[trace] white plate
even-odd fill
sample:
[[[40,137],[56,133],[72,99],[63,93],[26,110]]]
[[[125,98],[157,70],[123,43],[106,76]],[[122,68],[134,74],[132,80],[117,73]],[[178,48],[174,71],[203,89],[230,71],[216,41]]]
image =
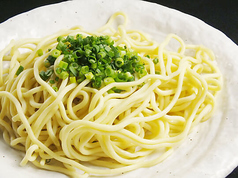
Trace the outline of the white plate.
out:
[[[222,178],[229,174],[238,165],[238,156],[237,152],[238,144],[238,121],[237,117],[238,113],[237,109],[238,103],[238,79],[237,81],[238,72],[237,68],[238,64],[237,46],[221,32],[209,26],[203,22],[193,17],[172,9],[167,8],[156,4],[135,0],[75,0],[58,4],[41,7],[26,13],[17,16],[1,24],[0,25],[0,51],[12,39],[18,39],[27,37],[41,37],[57,31],[63,28],[68,28],[77,25],[81,25],[88,31],[94,30],[103,25],[114,12],[119,11],[123,11],[129,16],[130,22],[129,28],[138,29],[150,34],[155,39],[160,43],[168,33],[175,33],[184,39],[187,43],[202,44],[213,50],[216,55],[218,63],[224,75],[224,86],[220,95],[218,105],[215,113],[211,120],[202,124],[192,132],[184,143],[166,160],[162,163],[150,168],[144,168],[119,176],[132,178],[139,177],[157,177],[176,178],[180,177],[187,178],[193,177],[194,178],[209,178],[213,177]],[[57,173],[40,170],[29,164],[25,167],[20,167],[19,164],[23,154],[14,150],[4,143],[1,135],[0,140],[0,177],[37,178],[51,178],[53,177],[62,178],[67,176]]]

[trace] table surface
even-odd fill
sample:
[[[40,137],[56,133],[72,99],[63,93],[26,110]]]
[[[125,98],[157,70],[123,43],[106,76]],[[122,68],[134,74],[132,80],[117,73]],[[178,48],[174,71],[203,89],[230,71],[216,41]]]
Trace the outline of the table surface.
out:
[[[237,44],[238,44],[238,32],[237,34],[238,26],[238,6],[236,5],[236,1],[229,0],[225,1],[218,1],[198,0],[200,1],[194,0],[188,0],[190,1],[184,0],[177,1],[171,0],[146,0],[148,1],[160,4],[180,11],[194,16],[202,20],[208,24],[221,31]],[[37,7],[58,2],[62,2],[64,0],[1,0],[0,23],[20,13],[25,12]],[[238,178],[238,167],[227,177],[228,178]]]

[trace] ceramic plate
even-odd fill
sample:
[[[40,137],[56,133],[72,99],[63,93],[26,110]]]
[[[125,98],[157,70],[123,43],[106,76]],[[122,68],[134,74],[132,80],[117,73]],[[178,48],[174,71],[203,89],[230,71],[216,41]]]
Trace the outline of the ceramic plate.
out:
[[[238,144],[238,121],[237,117],[238,113],[237,109],[238,103],[238,79],[237,81],[238,72],[237,68],[238,64],[237,45],[235,44],[221,32],[215,29],[198,19],[175,10],[171,9],[155,4],[137,0],[74,0],[52,5],[41,7],[14,17],[5,22],[0,25],[0,50],[9,43],[11,39],[17,39],[33,37],[41,37],[56,32],[61,29],[68,28],[78,25],[83,26],[87,31],[92,31],[105,24],[110,16],[117,11],[124,11],[130,19],[128,28],[141,30],[149,34],[160,43],[168,33],[174,33],[180,36],[186,43],[201,44],[213,50],[217,58],[218,63],[224,76],[224,86],[219,96],[216,111],[211,119],[193,130],[185,142],[167,159],[162,163],[149,168],[142,168],[122,175],[117,177],[128,177],[132,178],[141,177],[191,178],[209,178],[213,177],[222,178],[229,174],[238,165],[238,156],[237,152]],[[4,143],[1,135],[0,140],[0,177],[37,178],[53,178],[51,177],[63,178],[67,176],[58,173],[41,170],[36,168],[30,164],[24,167],[18,166],[24,154],[14,150]]]

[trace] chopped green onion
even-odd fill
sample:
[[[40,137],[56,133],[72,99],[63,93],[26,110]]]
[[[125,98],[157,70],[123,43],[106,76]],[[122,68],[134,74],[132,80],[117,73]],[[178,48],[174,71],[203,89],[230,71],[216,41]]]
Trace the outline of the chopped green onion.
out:
[[[79,67],[79,65],[78,64],[74,62],[75,63],[71,63],[69,66],[69,69],[71,73],[75,76],[77,76],[78,72],[77,70]]]
[[[100,59],[105,57],[106,55],[106,53],[102,51],[98,53],[98,58]]]
[[[95,72],[95,75],[100,77],[105,78],[105,75],[102,68],[101,67],[101,71],[98,67]]]
[[[88,56],[86,57],[90,56],[90,55],[92,51],[88,49],[86,49],[85,52],[85,56]]]
[[[113,41],[111,37],[107,36],[105,36],[106,38],[105,39],[108,44],[113,45],[114,42]]]
[[[43,50],[42,49],[38,49],[37,52],[38,56],[42,56],[43,54]]]
[[[121,58],[117,58],[115,61],[115,65],[118,67],[122,67],[124,64],[124,60]]]
[[[45,75],[45,71],[41,71],[39,74],[42,79],[42,80],[46,81],[48,77]]]
[[[141,59],[141,57],[139,56],[133,55],[135,56],[132,56],[131,60],[132,59],[134,63],[139,63]]]
[[[66,37],[66,41],[71,43],[72,42],[74,41],[74,36],[69,35],[69,36]]]
[[[96,69],[97,67],[97,65],[96,60],[92,59],[90,59],[89,62],[91,63],[91,67],[92,69]]]
[[[50,85],[51,84],[54,84],[55,82],[55,80],[49,80]]]
[[[108,94],[115,93],[112,89],[111,89],[107,91]]]
[[[61,50],[59,51],[64,51],[67,47],[68,46],[61,41],[59,41],[58,46],[57,44],[56,49]]]
[[[115,54],[114,51],[110,50],[109,52],[108,50],[108,56],[112,58],[112,56],[113,58]]]
[[[59,78],[60,78],[64,80],[69,77],[69,73],[65,71],[63,71],[59,74]]]
[[[122,57],[126,55],[126,51],[122,50],[120,52],[120,56]]]
[[[106,46],[105,49],[108,53],[111,49],[109,46]]]
[[[144,77],[147,73],[148,72],[144,69],[142,70],[137,74],[139,74],[139,78],[140,78]]]
[[[118,73],[117,78],[115,78],[116,82],[124,82],[128,79],[126,79],[126,74],[124,73]]]
[[[107,66],[105,70],[106,77],[107,76],[109,76],[114,78],[116,74],[115,75],[115,71],[110,67],[112,66]]]
[[[85,80],[85,76],[84,75],[82,76],[80,75],[77,79],[77,83],[80,83]]]
[[[47,60],[44,61],[44,66],[47,68],[49,68],[51,65],[49,61]]]
[[[119,89],[115,87],[111,89],[116,93],[120,93],[124,90]]]
[[[61,74],[63,70],[61,69],[63,68],[56,68],[56,74]]]
[[[64,62],[65,61],[60,61],[58,67],[64,70],[66,70],[68,66],[68,63]]]
[[[65,54],[67,55],[64,55],[64,61],[68,62],[69,63],[76,61],[75,60],[73,56],[74,55],[69,54]]]
[[[18,70],[16,72],[17,77],[24,69],[24,67],[23,66],[19,66]]]
[[[76,50],[78,51],[74,51],[72,55],[73,55],[73,58],[77,58],[75,59],[83,57],[84,53],[82,50]]]
[[[101,77],[96,76],[93,81],[92,84],[93,87],[96,88],[100,88],[101,87],[101,83],[102,79]]]
[[[61,53],[61,51],[57,49],[54,49],[51,53],[51,55],[55,58],[59,57]]]
[[[133,58],[131,57],[134,56],[136,54],[134,50],[130,48],[129,48],[126,54],[129,58]]]
[[[76,77],[70,77],[70,83],[76,83]]]
[[[94,51],[98,53],[100,48],[99,47],[98,45],[93,45],[93,49],[96,50]]]
[[[98,68],[97,67],[97,64],[95,63],[93,64],[91,64],[91,68],[94,69]]]
[[[134,80],[134,76],[129,72],[127,72],[126,71],[125,76],[126,81],[133,81]]]
[[[53,69],[48,69],[45,73],[46,76],[49,77],[53,74]]]
[[[56,92],[59,90],[57,86],[54,86],[52,87],[55,91]]]
[[[104,78],[104,82],[106,86],[107,85],[116,81],[111,77],[106,77],[108,78]]]
[[[83,66],[80,71],[81,71],[82,74],[85,74],[89,72],[89,67],[87,66]]]
[[[49,55],[46,60],[49,61],[50,65],[53,65],[56,59],[56,58],[51,55]]]
[[[63,36],[59,36],[57,39],[58,43],[59,42],[64,40],[64,37]]]
[[[160,71],[155,71],[155,74],[160,74]]]
[[[94,76],[92,72],[89,72],[85,74],[86,79],[87,79],[91,80]]]
[[[51,159],[46,159],[45,162],[46,164],[50,163]]]
[[[157,64],[159,62],[158,58],[154,58],[153,60],[154,64]]]
[[[39,74],[43,81],[44,79],[44,81],[48,80],[53,73],[53,69],[49,69],[45,72],[46,71],[41,71],[40,74]]]
[[[72,67],[76,69],[80,67],[79,66],[77,63],[74,62],[70,64],[70,67]]]
[[[141,71],[144,69],[144,65],[137,64],[135,67],[135,71],[139,73]]]
[[[90,55],[91,59],[89,59],[89,63],[93,64],[96,63],[96,59],[92,56],[91,57]]]

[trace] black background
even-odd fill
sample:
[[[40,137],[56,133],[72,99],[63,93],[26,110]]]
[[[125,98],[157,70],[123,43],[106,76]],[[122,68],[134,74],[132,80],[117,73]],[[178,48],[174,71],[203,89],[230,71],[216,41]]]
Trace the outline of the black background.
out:
[[[238,45],[238,6],[236,0],[215,0],[157,0],[146,0],[148,1],[157,3],[183,12],[194,16],[202,20],[208,24],[218,29],[224,33],[232,40]],[[11,17],[23,12],[25,12],[37,7],[58,2],[62,2],[64,0],[0,0],[0,23],[6,20]],[[237,168],[226,178],[238,178],[238,168]]]

